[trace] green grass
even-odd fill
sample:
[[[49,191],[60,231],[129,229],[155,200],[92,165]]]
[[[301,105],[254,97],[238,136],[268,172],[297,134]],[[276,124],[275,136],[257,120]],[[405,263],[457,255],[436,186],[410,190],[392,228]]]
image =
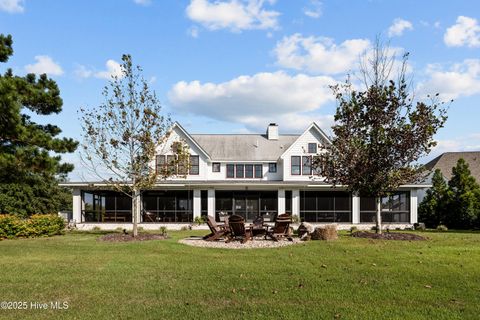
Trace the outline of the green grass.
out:
[[[49,238],[0,241],[0,301],[20,301],[35,302],[68,301],[68,310],[0,310],[0,319],[222,319],[478,319],[480,302],[480,233],[423,233],[431,239],[423,242],[379,241],[351,238],[344,234],[338,240],[330,242],[314,241],[277,249],[225,250],[190,247],[176,243],[179,239],[202,231],[171,232],[172,239],[137,243],[106,243],[95,241],[99,234],[71,234]]]

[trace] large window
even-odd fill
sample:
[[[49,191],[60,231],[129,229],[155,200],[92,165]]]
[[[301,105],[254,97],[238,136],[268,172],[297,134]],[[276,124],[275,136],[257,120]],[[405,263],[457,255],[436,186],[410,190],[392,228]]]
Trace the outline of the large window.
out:
[[[199,156],[197,155],[190,155],[190,167],[189,174],[192,175],[199,175]]]
[[[401,192],[396,192],[387,197],[383,197],[381,202],[382,212],[382,222],[393,223],[410,223],[410,193],[406,190]],[[376,215],[376,199],[372,197],[361,197],[360,202],[360,222],[369,223],[374,223]]]
[[[244,178],[244,170],[245,166],[242,164],[237,164],[236,167],[236,178]]]
[[[262,178],[263,176],[263,166],[260,164],[256,164],[255,167],[255,178]]]
[[[235,176],[235,166],[232,164],[227,164],[226,167],[226,177],[229,178],[234,178]]]
[[[82,212],[82,222],[132,222],[132,202],[130,197],[122,193],[110,191],[84,191],[82,194],[83,205]]]
[[[311,175],[312,171],[311,164],[311,156],[303,156],[302,159],[302,174],[305,175]]]
[[[246,165],[245,168],[245,178],[253,178],[253,165]]]
[[[216,217],[217,221],[224,221],[227,216],[234,214],[241,215],[248,221],[253,221],[256,217],[260,215],[264,217],[265,221],[274,221],[277,214],[278,199],[278,195],[277,191],[216,191],[215,197],[216,201]]]
[[[269,171],[267,172],[272,173],[276,173],[277,171],[277,163],[269,163]]]
[[[341,191],[300,191],[300,218],[307,222],[351,222],[351,197],[350,193]]]
[[[291,214],[292,214],[292,191],[290,190],[286,190],[285,193],[285,212]]]
[[[300,175],[301,173],[301,157],[299,156],[292,156],[291,159],[291,174],[294,175]]]
[[[193,222],[192,195],[192,191],[185,191],[152,191],[144,192],[143,197],[143,222]]]

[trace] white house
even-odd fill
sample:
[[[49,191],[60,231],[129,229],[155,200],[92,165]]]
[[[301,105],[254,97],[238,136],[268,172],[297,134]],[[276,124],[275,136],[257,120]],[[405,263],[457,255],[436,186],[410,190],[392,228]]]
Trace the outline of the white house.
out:
[[[161,225],[173,229],[192,223],[196,217],[203,215],[214,216],[219,222],[227,215],[234,214],[243,215],[249,222],[260,214],[267,221],[273,221],[276,215],[287,212],[313,224],[337,223],[340,228],[349,228],[354,225],[360,228],[369,228],[374,225],[375,199],[356,196],[339,187],[335,188],[325,182],[320,172],[312,172],[311,163],[321,145],[329,143],[329,137],[314,122],[301,134],[288,135],[280,134],[278,126],[273,123],[269,125],[265,134],[190,134],[180,124],[175,123],[166,148],[158,150],[155,163],[157,170],[169,163],[168,145],[180,139],[186,141],[190,149],[190,169],[186,177],[170,179],[158,182],[154,189],[143,191],[140,224],[144,229],[158,229]],[[105,184],[93,182],[72,182],[63,184],[73,188],[73,219],[80,229],[89,229],[97,226],[104,229],[131,228],[132,215],[130,198],[119,193],[106,189]],[[386,227],[403,228],[417,222],[417,189],[430,186],[424,184],[403,185],[388,199],[383,200],[383,221]]]

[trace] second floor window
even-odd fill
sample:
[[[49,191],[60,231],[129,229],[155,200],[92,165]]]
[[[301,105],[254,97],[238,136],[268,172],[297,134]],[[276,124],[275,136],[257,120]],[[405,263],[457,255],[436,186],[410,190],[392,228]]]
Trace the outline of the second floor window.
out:
[[[190,163],[189,174],[192,175],[199,175],[199,156],[197,155],[190,155]]]
[[[263,166],[260,164],[256,164],[255,167],[255,178],[262,178],[263,176]]]
[[[213,163],[212,164],[212,172],[220,172],[221,165],[219,164],[221,163],[215,162]]]
[[[312,172],[311,161],[312,160],[311,156],[303,156],[302,159],[302,174],[305,175],[311,175]]]
[[[226,177],[229,178],[234,178],[235,176],[235,166],[232,164],[227,164],[226,167]]]
[[[308,143],[308,153],[317,153],[317,144],[315,143]]]
[[[244,165],[242,164],[237,164],[236,167],[236,178],[244,178]]]
[[[276,173],[277,171],[277,164],[275,163],[269,163],[269,171],[267,172],[272,173]]]
[[[294,175],[300,175],[301,173],[301,157],[299,156],[292,156],[291,159],[291,174]]]
[[[245,165],[245,178],[253,178],[253,165]]]

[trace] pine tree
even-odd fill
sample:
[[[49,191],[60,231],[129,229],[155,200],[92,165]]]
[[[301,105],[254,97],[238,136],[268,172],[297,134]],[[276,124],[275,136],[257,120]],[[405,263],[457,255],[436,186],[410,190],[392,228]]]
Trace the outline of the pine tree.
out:
[[[42,125],[35,123],[25,111],[29,111],[43,116],[61,112],[63,103],[60,95],[60,91],[55,81],[43,74],[37,77],[33,74],[28,74],[23,77],[13,75],[12,69],[7,69],[5,73],[0,76],[0,213],[13,213],[25,216],[35,213],[52,213],[58,211],[64,201],[66,191],[58,186],[59,179],[64,179],[68,173],[73,170],[73,165],[61,162],[61,158],[58,154],[72,152],[77,148],[77,142],[68,138],[57,138],[61,131],[59,127],[50,124]],[[5,64],[13,53],[13,41],[11,36],[0,34],[0,62]]]
[[[452,168],[452,176],[448,184],[447,200],[446,210],[447,208],[446,219],[446,223],[449,228],[464,229],[472,228],[478,220],[480,216],[480,187],[471,174],[468,163],[464,159],[460,158],[455,167]]]
[[[418,209],[419,215],[419,221],[425,223],[426,226],[430,228],[434,228],[441,224],[445,224],[446,214],[446,207],[447,184],[440,170],[436,169],[433,175],[432,180],[432,188],[426,191],[426,195],[423,200],[420,204]]]

